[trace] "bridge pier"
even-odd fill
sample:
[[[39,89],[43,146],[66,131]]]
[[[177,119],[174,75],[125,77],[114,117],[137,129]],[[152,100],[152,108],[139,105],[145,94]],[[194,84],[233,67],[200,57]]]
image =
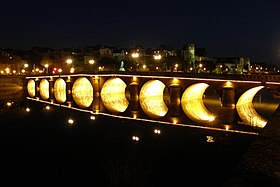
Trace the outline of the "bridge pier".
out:
[[[233,86],[229,86],[227,85],[223,87],[222,90],[222,95],[221,100],[223,108],[224,107],[230,107],[234,108],[235,106],[235,91]]]
[[[40,79],[35,79],[35,96],[36,98],[40,98],[41,97],[40,94]]]
[[[169,86],[170,100],[170,115],[173,117],[180,116],[181,102],[181,87],[177,84],[173,84]]]
[[[73,83],[70,77],[68,77],[66,81],[66,104],[67,102],[70,107],[72,104],[73,99],[72,94],[72,89]]]
[[[139,107],[138,109],[139,101],[138,103],[139,95],[139,84],[137,82],[133,82],[129,85],[130,99],[129,104],[130,110],[132,114],[133,118],[134,118],[138,117],[138,113]]]
[[[49,100],[52,101],[54,100],[54,82],[52,78],[49,80]]]
[[[95,97],[99,97],[100,95],[101,88],[100,87],[100,77],[96,76],[94,77],[92,77],[90,81],[93,87],[93,96]]]

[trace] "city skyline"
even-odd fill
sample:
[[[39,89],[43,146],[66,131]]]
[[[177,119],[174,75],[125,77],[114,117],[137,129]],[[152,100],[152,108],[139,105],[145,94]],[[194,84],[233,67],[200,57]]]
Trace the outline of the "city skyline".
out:
[[[3,27],[0,32],[0,47],[20,49],[29,49],[35,46],[39,46],[55,48],[72,47],[92,46],[101,44],[118,47],[131,48],[137,45],[141,45],[145,48],[155,48],[162,44],[179,49],[188,43],[195,43],[198,47],[205,48],[208,56],[223,57],[229,57],[238,56],[249,57],[253,61],[280,64],[279,57],[280,38],[278,35],[280,28],[278,21],[280,15],[277,9],[279,2],[268,2],[259,0],[250,2],[236,1],[187,1],[183,2],[177,1],[154,1],[152,2],[144,0],[137,4],[127,1],[110,1],[103,2],[81,1],[77,2],[65,1],[54,1],[40,2],[29,0],[23,2],[14,0],[15,1],[4,1],[0,9]]]

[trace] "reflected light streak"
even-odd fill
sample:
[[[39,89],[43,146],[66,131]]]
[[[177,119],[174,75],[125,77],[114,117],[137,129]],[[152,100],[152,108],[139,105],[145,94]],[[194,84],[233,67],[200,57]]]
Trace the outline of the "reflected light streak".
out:
[[[118,113],[120,112],[124,112],[127,108],[129,104],[128,100],[126,99],[125,94],[126,84],[119,78],[111,78],[105,82],[101,90],[101,98],[104,105],[109,111]]]
[[[168,108],[165,103],[163,97],[163,93],[165,86],[161,81],[157,80],[150,80],[143,85],[140,91],[139,99],[140,105],[144,112],[149,116],[153,118],[159,118],[165,116],[168,111]]]
[[[254,97],[257,93],[260,90],[265,86],[257,86],[259,87],[255,87],[248,90],[244,93],[242,94],[237,103],[236,106],[237,111],[240,117],[244,122],[246,124],[251,126],[263,128],[267,124],[267,120],[265,119],[256,112],[256,110],[255,110],[252,102]]]
[[[194,121],[202,123],[206,123],[209,122],[214,121],[215,117],[207,110],[203,102],[202,98],[205,91],[208,87],[209,85],[205,83],[198,83],[190,86],[185,90],[182,96],[182,98],[181,105],[183,110],[188,117]]]

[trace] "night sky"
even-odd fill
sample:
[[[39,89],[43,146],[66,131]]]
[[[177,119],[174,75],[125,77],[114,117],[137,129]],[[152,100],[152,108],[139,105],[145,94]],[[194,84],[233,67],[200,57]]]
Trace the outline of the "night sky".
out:
[[[148,0],[130,1],[122,0],[116,1],[109,0],[105,1],[87,0],[74,1],[56,0],[41,1],[29,0],[1,0],[0,7],[1,28],[0,33],[0,47],[19,49],[29,49],[35,46],[41,46],[55,48],[92,46],[102,44],[120,48],[141,45],[145,48],[154,48],[164,44],[172,48],[181,49],[186,43],[195,43],[197,47],[206,48],[208,57],[231,57],[236,56],[249,57],[252,61],[274,63],[280,65],[280,1],[260,0],[195,0],[191,1],[185,0],[156,1]]]

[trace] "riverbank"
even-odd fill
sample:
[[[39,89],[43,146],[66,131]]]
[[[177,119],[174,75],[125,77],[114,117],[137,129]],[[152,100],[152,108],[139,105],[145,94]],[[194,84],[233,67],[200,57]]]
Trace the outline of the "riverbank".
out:
[[[280,131],[279,120],[280,122],[280,109],[279,106],[263,130],[260,134],[252,144],[244,155],[235,169],[233,174],[231,178],[227,181],[224,187],[238,187],[242,186],[259,187],[265,187],[263,186],[272,187],[276,187],[280,186]]]

